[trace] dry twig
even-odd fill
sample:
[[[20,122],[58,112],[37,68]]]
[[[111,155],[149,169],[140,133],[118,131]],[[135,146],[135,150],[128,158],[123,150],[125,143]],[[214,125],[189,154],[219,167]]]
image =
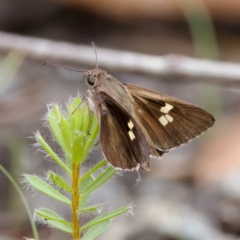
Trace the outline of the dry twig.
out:
[[[214,78],[216,79],[238,81],[240,80],[240,64],[234,63],[215,61],[200,59],[196,59],[184,56],[178,55],[156,56],[125,51],[119,51],[96,47],[100,66],[109,70],[118,70],[143,73],[144,74],[150,74],[160,76],[167,76],[176,74],[196,78]],[[0,31],[0,51],[7,51],[14,49],[22,51],[30,57],[41,61],[50,60],[56,62],[62,61],[80,64],[89,65],[94,68],[96,61],[92,46],[78,45],[65,42],[58,42],[49,40],[6,33]]]

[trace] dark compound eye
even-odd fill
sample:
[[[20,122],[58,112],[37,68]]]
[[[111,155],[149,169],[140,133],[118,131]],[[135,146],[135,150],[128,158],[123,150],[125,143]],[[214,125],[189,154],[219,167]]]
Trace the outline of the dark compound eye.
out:
[[[89,75],[87,80],[89,84],[89,85],[93,86],[95,84],[96,80],[95,76],[93,76]]]

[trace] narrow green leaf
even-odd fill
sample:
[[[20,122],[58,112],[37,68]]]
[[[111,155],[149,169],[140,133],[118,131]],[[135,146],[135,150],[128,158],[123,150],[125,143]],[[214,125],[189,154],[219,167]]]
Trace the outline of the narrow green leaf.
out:
[[[53,110],[50,110],[48,113],[47,120],[48,118],[48,123],[50,127],[52,132],[57,140],[60,145],[63,140],[60,129],[59,124],[61,117],[61,113],[58,107],[59,106],[55,104]]]
[[[57,104],[54,105],[53,113],[55,114],[55,119],[56,117],[57,122],[60,121],[61,117],[61,113]]]
[[[49,155],[52,159],[56,161],[58,165],[59,165],[69,174],[71,174],[71,171],[66,165],[58,156],[52,149],[48,144],[42,137],[38,131],[36,134],[36,138],[38,142]]]
[[[64,139],[63,139],[59,125],[59,124],[61,117],[61,113],[57,105],[54,105],[54,109],[53,111],[49,111],[48,113],[47,120],[48,118],[48,123],[53,134],[57,141],[60,146],[64,145]]]
[[[72,223],[69,222],[65,220],[56,213],[53,211],[49,209],[43,208],[41,209],[35,210],[35,214],[37,214],[37,215],[45,220],[52,220],[63,223],[64,224],[68,226],[72,226]]]
[[[18,200],[19,201],[21,199],[25,208],[27,212],[27,213],[31,226],[35,240],[39,240],[39,238],[37,228],[35,223],[33,219],[32,218],[32,214],[30,209],[29,204],[26,199],[23,193],[17,183],[4,167],[0,164],[0,170],[8,179],[12,184],[16,190],[19,195]]]
[[[69,120],[73,117],[76,111],[76,110],[80,109],[80,105],[82,101],[81,98],[78,97],[76,98],[71,102],[68,104],[68,114]]]
[[[48,172],[48,177],[50,181],[54,183],[59,187],[64,190],[70,193],[71,194],[73,194],[73,191],[71,186],[67,183],[65,179],[64,179],[59,175],[51,171]]]
[[[105,159],[103,160],[96,165],[84,174],[82,178],[80,178],[80,182],[81,181],[85,178],[89,176],[93,173],[100,169],[103,165],[107,164],[107,160]]]
[[[91,175],[87,177],[82,180],[79,184],[80,197],[79,200],[79,208],[84,208],[86,205],[90,196],[90,194],[86,194],[86,195],[82,197],[81,194],[81,193],[87,189],[90,184],[94,181],[94,177]]]
[[[74,114],[74,117],[73,115],[71,122],[72,120],[71,124],[72,128],[72,134],[73,138],[72,141],[75,140],[73,139],[79,135],[79,133],[82,133],[81,130],[83,118],[83,113],[82,109],[77,109]],[[83,149],[84,149],[82,145],[81,147]]]
[[[73,144],[73,151],[72,155],[73,161],[75,164],[79,165],[80,161],[81,162],[83,155],[84,151],[84,147],[83,142],[86,142],[86,137],[84,136],[80,133],[80,135],[76,136],[75,137]]]
[[[46,222],[48,224],[60,229],[61,230],[70,233],[72,233],[72,223],[69,222],[60,217],[57,213],[54,212],[49,209],[41,209],[39,210],[35,210],[35,212],[39,217],[43,218]]]
[[[85,144],[85,150],[83,154],[81,164],[84,162],[89,154],[89,152],[95,141],[99,131],[98,120],[95,114],[93,114],[91,121],[89,123],[91,127],[89,133],[87,133],[87,136]],[[89,118],[88,122],[90,120]]]
[[[81,131],[83,123],[83,118],[84,112],[82,108],[77,108],[74,113],[74,130],[75,132],[80,131]]]
[[[109,226],[111,222],[110,221],[110,220],[106,221],[105,221],[90,228],[84,235],[81,239],[82,240],[93,240],[95,239],[101,234],[108,229]]]
[[[94,113],[93,116],[91,127],[90,130],[91,138],[88,139],[92,140],[96,140],[94,139],[97,137],[99,129],[98,119],[96,115]]]
[[[90,176],[86,177],[79,182],[79,188],[80,194],[84,192],[95,179],[94,179],[93,175],[88,175]]]
[[[59,122],[59,125],[62,136],[63,142],[64,143],[61,147],[63,148],[64,152],[68,154],[70,157],[72,153],[71,132],[70,125],[68,121],[62,116]]]
[[[35,213],[39,216],[43,218],[45,218],[49,220],[53,220],[62,219],[57,213],[49,209],[45,208],[43,208],[35,210]]]
[[[74,138],[77,134],[77,131],[80,131],[81,129],[82,124],[83,120],[83,110],[79,107],[81,102],[81,100],[80,98],[76,98],[73,102],[69,104],[68,109],[68,116],[71,128],[72,134],[72,142]]]
[[[83,133],[88,134],[89,127],[90,125],[89,126],[90,122],[90,118],[88,106],[84,106],[83,109],[83,114],[84,112],[83,117],[83,124],[81,130]]]
[[[69,134],[71,137],[71,131],[69,123],[68,124],[64,124],[64,121],[61,119],[63,118],[59,109],[57,105],[55,105],[53,110],[48,112],[48,122],[52,132],[57,141],[60,146],[64,151],[66,160],[66,166],[69,168],[71,168],[72,164],[71,151],[69,153],[69,148],[71,148],[66,146],[69,145],[69,140],[71,143],[71,138],[69,138]],[[65,137],[68,136],[67,140],[65,140],[63,135],[64,133]],[[62,126],[63,124],[65,127],[65,128]],[[69,129],[69,133],[67,133],[68,131]],[[68,142],[66,145],[66,141]]]
[[[48,116],[48,122],[52,132],[56,139],[57,139],[58,143],[64,151],[66,154],[71,155],[70,147],[68,143],[65,142],[71,139],[71,138],[67,140],[65,139],[67,135],[68,137],[69,135],[69,129],[70,131],[69,123],[66,123],[66,118],[64,121],[60,111],[57,105],[55,105],[53,111],[49,111]]]
[[[66,164],[69,169],[72,169],[72,156],[69,156],[69,155],[65,153]]]
[[[96,189],[103,184],[116,173],[116,169],[112,168],[114,167],[109,166],[106,170],[99,175],[88,187],[82,194],[81,196],[87,195],[92,192]]]
[[[80,198],[79,201],[79,208],[81,209],[85,207],[86,206],[90,196],[90,193],[89,195],[85,195],[85,196]]]
[[[47,223],[52,226],[61,230],[62,231],[72,234],[72,227],[68,225],[61,222],[60,222],[53,220],[47,220]]]
[[[128,206],[124,206],[124,207],[117,209],[107,213],[103,214],[98,217],[95,218],[87,223],[83,226],[82,227],[81,229],[83,230],[88,228],[105,221],[115,218],[115,217],[124,213],[128,211],[131,208]]]
[[[66,197],[60,193],[55,189],[52,187],[47,183],[38,177],[37,176],[25,175],[26,180],[30,183],[31,187],[32,186],[39,191],[57,200],[65,203],[69,205],[71,205],[71,201]]]
[[[86,213],[95,212],[97,211],[98,213],[100,211],[102,206],[100,205],[95,205],[91,206],[88,206],[84,208],[80,208],[78,211],[79,213],[84,212]]]

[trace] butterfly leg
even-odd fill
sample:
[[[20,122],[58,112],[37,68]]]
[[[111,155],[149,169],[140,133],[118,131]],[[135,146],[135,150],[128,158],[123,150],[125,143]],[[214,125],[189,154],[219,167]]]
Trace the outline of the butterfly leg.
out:
[[[138,179],[137,177],[135,185],[137,185],[139,181],[140,182],[141,181],[141,177],[138,170],[137,169]]]
[[[93,145],[96,146],[100,143],[100,142],[100,140]]]
[[[87,102],[88,106],[89,115],[90,117],[88,127],[88,135],[90,135],[90,130],[92,126],[93,117],[93,113],[95,108],[94,109],[94,105],[91,98],[92,94],[89,90],[88,90],[85,95],[85,98]]]
[[[73,115],[78,108],[79,108],[86,98],[86,96],[87,92],[86,92],[83,97],[81,102],[75,107],[72,113]]]
[[[88,108],[90,119],[89,118],[88,129],[88,135],[90,135],[90,130],[92,126],[93,118],[93,111],[92,111]]]

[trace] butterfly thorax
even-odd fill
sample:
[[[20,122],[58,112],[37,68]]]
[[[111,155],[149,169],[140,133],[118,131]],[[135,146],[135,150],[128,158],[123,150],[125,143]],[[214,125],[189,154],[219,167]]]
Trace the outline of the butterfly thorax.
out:
[[[106,103],[106,99],[110,99],[114,101],[118,104],[120,103],[123,108],[129,112],[134,116],[135,114],[134,109],[132,104],[134,101],[132,97],[127,88],[123,85],[118,80],[114,78],[109,74],[105,71],[97,68],[84,73],[84,77],[86,82],[89,87],[89,91],[91,92],[91,100],[96,104],[94,104],[97,108],[101,105]],[[97,105],[96,103],[98,103],[98,107]]]

